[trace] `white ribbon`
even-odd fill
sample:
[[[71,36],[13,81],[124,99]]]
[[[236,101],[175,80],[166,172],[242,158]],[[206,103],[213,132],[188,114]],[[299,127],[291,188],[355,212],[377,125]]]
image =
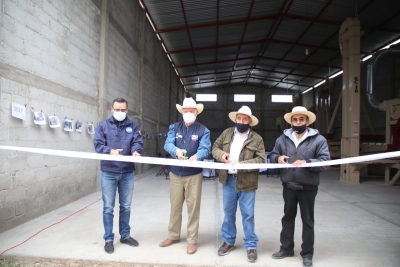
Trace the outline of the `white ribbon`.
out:
[[[138,157],[130,156],[118,156],[103,154],[84,152],[79,152],[60,150],[45,149],[21,147],[9,146],[0,146],[0,149],[34,153],[58,156],[79,158],[88,159],[106,160],[128,162],[163,165],[168,165],[190,167],[194,167],[214,169],[230,169],[231,165],[229,164],[206,161],[195,161],[171,159],[155,157],[146,157],[142,156]],[[364,162],[400,157],[400,151],[390,152],[374,154],[370,155],[353,157],[305,164],[301,167],[308,167],[325,166]],[[295,166],[289,164],[276,164],[278,163],[270,164],[242,164],[235,164],[235,169],[257,169],[280,168],[291,168]]]

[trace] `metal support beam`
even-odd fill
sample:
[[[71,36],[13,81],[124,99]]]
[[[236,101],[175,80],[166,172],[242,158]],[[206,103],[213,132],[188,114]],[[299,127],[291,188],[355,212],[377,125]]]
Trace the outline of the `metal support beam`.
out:
[[[338,110],[338,109],[340,105],[341,104],[343,91],[341,91],[339,95],[338,100],[337,100],[335,108],[330,121],[328,128],[327,133],[333,133],[332,127],[333,129],[333,124],[335,120]]]
[[[301,65],[315,66],[318,67],[328,67],[328,65],[326,64],[321,64],[308,62],[291,60],[286,59],[269,57],[263,56],[255,56],[253,57],[247,57],[235,59],[231,59],[215,61],[205,62],[195,64],[175,65],[172,66],[176,69],[181,68],[192,67],[202,65],[212,65],[222,63],[232,62],[242,60],[251,60],[259,58],[263,60],[272,60],[286,62],[293,63]],[[331,70],[332,69],[337,69],[341,70],[342,68],[339,66],[334,65],[330,65]]]
[[[198,29],[228,25],[240,24],[245,23],[257,21],[272,20],[282,19],[283,20],[289,20],[306,21],[310,22],[331,25],[339,25],[340,22],[336,21],[317,18],[313,18],[305,16],[302,16],[285,13],[284,14],[280,13],[276,14],[254,17],[243,19],[239,19],[228,21],[218,21],[211,23],[200,24],[194,25],[169,28],[161,29],[156,29],[155,32],[159,34],[171,32],[184,31],[189,30]],[[392,32],[399,33],[398,29],[394,28],[378,27],[371,25],[365,25],[364,28],[369,29],[378,29],[382,31]]]
[[[141,11],[140,13],[141,19],[140,17],[141,24],[140,22],[139,37],[140,41],[139,42],[140,51],[139,56],[139,67],[140,71],[139,78],[139,103],[137,103],[139,107],[138,114],[138,124],[140,129],[143,130],[144,123],[143,108],[144,82],[145,84],[145,66],[144,62],[145,58],[145,28],[146,18],[145,11]],[[136,170],[139,174],[143,172],[143,165],[141,164],[137,164]]]
[[[339,33],[339,42],[343,59],[343,78],[342,95],[343,99],[342,104],[342,128],[341,151],[341,158],[359,156],[360,114],[360,31],[360,21],[354,18],[348,18],[341,26]],[[360,180],[360,171],[353,165],[347,164],[345,165],[341,165],[340,180],[347,183],[355,184],[359,184]]]
[[[98,121],[102,120],[106,118],[107,102],[105,98],[107,94],[108,82],[108,49],[109,17],[109,0],[102,0],[101,5],[101,20],[100,53],[99,80],[98,106]]]
[[[284,44],[296,46],[300,46],[310,48],[322,49],[326,50],[335,51],[339,52],[339,49],[337,48],[326,46],[320,46],[309,43],[292,42],[283,40],[273,39],[261,39],[259,40],[248,41],[244,41],[237,43],[231,43],[208,46],[192,48],[188,48],[176,50],[167,50],[166,54],[174,54],[191,52],[196,51],[211,50],[230,47],[238,46],[242,46],[258,44],[271,43],[280,44]],[[368,54],[372,52],[370,52],[364,51],[363,54]]]

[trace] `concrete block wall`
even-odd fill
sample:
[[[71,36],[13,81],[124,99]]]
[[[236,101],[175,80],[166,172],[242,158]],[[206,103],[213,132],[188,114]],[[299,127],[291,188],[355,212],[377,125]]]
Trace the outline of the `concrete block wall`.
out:
[[[123,97],[128,100],[130,112],[128,116],[139,124],[143,132],[144,145],[143,156],[156,156],[158,152],[165,154],[164,147],[165,137],[158,138],[158,133],[166,133],[171,122],[171,114],[175,114],[176,95],[182,95],[183,90],[182,85],[177,83],[177,76],[150,24],[146,18],[142,24],[145,13],[137,2],[127,1],[111,1],[110,10],[109,49],[108,63],[109,75],[108,80],[107,101],[110,102],[117,97]],[[155,166],[143,164],[138,167],[141,172]],[[143,56],[143,65],[139,62]],[[140,77],[142,69],[143,67],[143,77]],[[140,42],[144,41],[143,47]]]
[[[61,123],[64,117],[84,122],[97,120],[97,108],[99,49],[99,11],[92,1],[23,1],[1,0],[0,5],[0,70],[0,122],[1,134],[0,143],[4,145],[93,152],[92,137],[85,130],[81,133],[64,131],[62,127],[53,129],[46,125],[34,125],[32,111],[44,111],[46,119],[48,115],[57,115]],[[84,196],[96,191],[98,182],[97,174],[98,162],[94,161],[29,153],[6,151],[0,151],[0,233]],[[11,105],[13,101],[26,105],[26,121],[11,117]]]
[[[98,13],[93,10],[95,7],[91,1],[19,1],[3,0],[2,9],[2,53],[1,62],[37,75],[70,88],[79,88],[80,92],[92,96],[96,96],[96,83],[98,79],[98,66],[99,40]]]
[[[0,0],[0,144],[5,145],[94,152],[92,137],[86,130],[81,133],[73,132],[65,132],[62,128],[52,129],[47,125],[40,126],[33,123],[31,108],[37,111],[42,110],[47,116],[55,114],[62,122],[63,116],[84,122],[97,122],[112,115],[109,110],[112,100],[121,96],[128,100],[130,111],[128,116],[139,123],[140,127],[150,133],[166,132],[176,113],[175,104],[178,98],[181,103],[184,91],[149,22],[142,18],[146,15],[137,1],[123,0],[109,0],[109,21],[107,47],[107,86],[103,99],[99,99],[100,86],[101,0],[34,0],[30,1]],[[94,160],[83,160],[0,150],[0,233],[100,189],[99,176],[99,162]],[[143,155],[154,156],[159,147],[163,147],[165,139],[145,138],[145,148]],[[11,116],[11,101],[27,105],[26,120],[20,120]],[[141,172],[155,165],[139,166],[137,172]],[[100,110],[99,102],[105,102],[104,110]],[[144,48],[139,47],[142,39],[146,39]],[[100,118],[101,112],[105,118]]]
[[[109,31],[109,45],[108,68],[108,83],[107,98],[111,104],[113,99],[121,97],[128,100],[129,110],[135,114],[139,114],[139,106],[137,103],[140,103],[139,86],[140,67],[138,63],[140,55],[137,52],[125,39],[111,23]]]

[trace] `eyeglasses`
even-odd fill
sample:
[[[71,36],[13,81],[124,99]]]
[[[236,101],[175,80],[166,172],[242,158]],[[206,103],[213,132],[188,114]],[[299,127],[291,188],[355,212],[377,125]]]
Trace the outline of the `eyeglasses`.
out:
[[[113,109],[114,111],[119,112],[127,112],[127,109]]]
[[[298,122],[302,123],[306,121],[307,120],[303,117],[299,117],[301,118],[292,118],[291,121],[294,122]]]

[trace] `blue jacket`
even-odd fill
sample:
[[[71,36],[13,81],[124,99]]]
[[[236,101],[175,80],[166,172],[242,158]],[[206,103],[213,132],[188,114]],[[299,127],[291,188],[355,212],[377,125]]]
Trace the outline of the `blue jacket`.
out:
[[[203,160],[210,154],[211,146],[210,135],[210,131],[203,125],[195,121],[193,125],[186,127],[184,121],[175,123],[169,126],[169,130],[167,138],[165,142],[164,148],[172,157],[176,158],[176,149],[185,149],[187,153],[186,157],[190,158],[192,155],[196,155],[199,161]],[[188,176],[197,174],[202,172],[202,168],[187,167],[175,166],[170,166],[170,171],[176,175],[181,176]]]
[[[96,130],[93,142],[97,153],[105,154],[109,154],[112,149],[122,149],[124,150],[120,153],[125,156],[131,156],[134,151],[141,153],[143,149],[143,140],[139,133],[139,125],[127,118],[121,122],[117,122],[112,115],[109,119],[100,122]],[[100,164],[102,171],[121,173],[133,172],[135,169],[134,163],[129,162],[125,162],[102,160]]]

